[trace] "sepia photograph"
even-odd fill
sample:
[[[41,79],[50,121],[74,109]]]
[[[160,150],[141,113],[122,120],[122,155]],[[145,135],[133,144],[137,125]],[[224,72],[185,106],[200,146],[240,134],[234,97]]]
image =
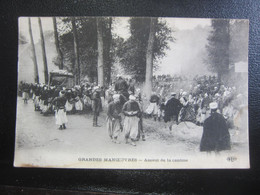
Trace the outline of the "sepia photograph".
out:
[[[17,106],[14,167],[29,167],[105,169],[249,169],[248,110],[248,54],[249,20],[242,19],[179,18],[155,17],[73,17],[19,17],[18,52]]]

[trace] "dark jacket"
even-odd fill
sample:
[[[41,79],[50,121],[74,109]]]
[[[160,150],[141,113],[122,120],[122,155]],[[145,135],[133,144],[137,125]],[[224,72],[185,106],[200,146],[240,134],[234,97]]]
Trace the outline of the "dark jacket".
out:
[[[61,109],[63,109],[65,106],[67,100],[65,96],[61,96],[63,97],[58,97],[54,98],[52,102],[56,107],[56,108]]]
[[[140,116],[140,112],[141,112],[138,102],[129,100],[130,101],[128,101],[123,105],[123,109],[122,110],[125,116]],[[127,112],[137,112],[134,114],[130,114]]]
[[[102,105],[100,96],[99,92],[95,91],[92,95],[92,111],[98,113],[101,111]]]
[[[116,103],[114,102],[110,102],[108,106],[108,109],[107,114],[110,119],[115,118],[115,119],[119,119],[120,118],[120,114],[122,110],[121,108],[123,107],[120,105],[120,102]]]
[[[182,105],[179,100],[173,97],[169,100],[168,100],[165,106],[165,115],[164,119],[166,123],[167,122],[170,121],[172,116],[178,116],[179,113],[181,108],[182,108]]]
[[[200,145],[200,151],[215,151],[228,150],[231,148],[230,143],[230,136],[226,122],[223,116],[217,112],[213,113],[212,113],[210,117],[205,120],[203,127],[203,133]]]

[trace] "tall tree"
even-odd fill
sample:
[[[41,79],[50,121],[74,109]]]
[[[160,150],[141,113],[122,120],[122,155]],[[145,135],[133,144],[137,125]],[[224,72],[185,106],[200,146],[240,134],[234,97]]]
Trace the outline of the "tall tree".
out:
[[[145,92],[148,98],[151,94],[152,88],[153,68],[153,53],[154,49],[155,33],[155,28],[158,21],[158,18],[150,18],[150,30],[149,35],[147,48],[146,55],[146,65],[145,82]]]
[[[117,50],[117,54],[120,58],[120,62],[124,68],[127,73],[134,76],[137,81],[144,82],[146,73],[146,58],[147,52],[148,42],[150,31],[150,24],[151,18],[130,18],[129,23],[131,36],[121,44],[119,49]],[[165,20],[159,18],[155,25],[155,34],[153,46],[153,52],[152,56],[153,62],[153,69],[157,68],[160,61],[166,54],[165,52],[169,47],[169,42],[174,41],[171,28],[169,28]]]
[[[43,32],[42,25],[40,17],[38,17],[38,20],[40,32],[41,41],[42,53],[43,60],[44,70],[44,75],[45,83],[48,84],[48,69],[47,60],[45,46],[45,42]]]
[[[87,81],[92,82],[97,81],[98,73],[97,75],[98,53],[97,28],[97,19],[94,17],[77,17],[76,22],[77,30],[78,44],[79,53],[78,54],[80,63],[81,79]],[[110,79],[111,69],[116,57],[115,49],[117,45],[115,41],[114,36],[111,32],[113,20],[113,18],[103,17],[100,23],[102,27],[103,49],[103,55],[104,77],[104,84],[108,84]],[[74,41],[72,27],[71,18],[67,17],[63,17],[57,22],[63,25],[58,25],[58,29],[60,41],[60,46],[63,56],[64,68],[69,71],[74,72],[74,55]]]
[[[106,81],[104,81],[108,84],[110,83],[111,79],[111,75],[112,59],[112,57],[113,59],[111,50],[112,46],[112,17],[109,17],[107,22],[107,26],[109,26],[105,29],[107,29],[107,33],[105,33],[105,35],[107,34],[107,39],[106,37],[107,41],[107,48],[104,48],[105,52],[104,50],[105,56],[103,57],[107,60],[104,61],[106,62],[105,65],[104,69]]]
[[[229,52],[230,54],[230,24],[229,20],[215,20],[215,19],[211,21],[211,23],[212,29],[209,35],[208,40],[208,45],[206,46],[208,53],[208,57],[206,62],[210,65],[209,66],[210,70],[216,73],[217,73],[218,79],[220,81],[221,81],[224,74],[228,73],[229,69],[230,57]]]
[[[97,35],[98,57],[97,65],[98,79],[98,83],[100,86],[104,86],[104,68],[103,51],[103,35],[102,20],[101,18],[97,18]]]
[[[32,55],[34,66],[34,81],[35,83],[39,83],[39,80],[38,67],[36,55],[34,42],[33,37],[31,25],[31,19],[29,16],[28,21],[29,31],[31,44],[32,50]]]
[[[52,17],[53,21],[54,34],[55,42],[56,49],[58,56],[58,61],[59,69],[63,69],[63,55],[61,51],[60,46],[58,34],[57,27],[56,17]]]
[[[73,17],[71,18],[73,34],[74,50],[75,61],[74,70],[74,74],[76,75],[76,79],[75,79],[76,84],[80,84],[80,64],[79,55],[78,40],[77,29],[75,19],[75,17]]]

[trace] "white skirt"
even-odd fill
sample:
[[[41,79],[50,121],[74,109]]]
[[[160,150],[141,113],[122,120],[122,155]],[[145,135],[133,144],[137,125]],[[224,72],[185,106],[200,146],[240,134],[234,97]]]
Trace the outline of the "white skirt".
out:
[[[91,101],[90,97],[86,96],[84,96],[83,101],[85,106],[87,107],[91,107],[92,103],[92,99]]]
[[[115,138],[119,136],[120,132],[120,123],[118,119],[115,119],[113,122],[108,116],[107,119],[107,125],[106,123],[107,127],[108,133],[110,137],[111,138]]]
[[[76,102],[75,105],[75,109],[78,111],[82,111],[83,109],[83,104],[80,100]]]
[[[34,103],[35,107],[39,107],[40,101],[39,100],[39,96],[35,96],[34,99]]]
[[[146,113],[150,115],[150,114],[157,115],[158,113],[159,108],[158,107],[157,103],[150,103],[145,112]]]
[[[62,125],[68,122],[67,115],[66,117],[66,112],[64,112],[64,109],[60,109],[57,111],[56,109],[55,113],[56,123],[58,125]]]
[[[24,100],[30,99],[29,98],[29,94],[27,92],[23,92],[22,96]]]
[[[138,130],[139,118],[135,116],[131,117],[125,116],[124,123],[124,133],[126,138],[130,138],[134,140],[137,138],[138,134]]]
[[[68,100],[65,105],[66,111],[71,111],[73,109],[74,105],[69,103]]]

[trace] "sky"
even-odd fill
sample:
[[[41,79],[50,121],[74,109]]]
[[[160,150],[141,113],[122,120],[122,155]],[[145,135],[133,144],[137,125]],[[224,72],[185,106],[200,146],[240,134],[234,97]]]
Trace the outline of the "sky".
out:
[[[188,68],[186,67],[194,61],[198,63],[202,60],[201,54],[196,56],[196,53],[199,53],[201,49],[205,43],[205,36],[203,33],[202,37],[193,37],[193,30],[199,27],[204,28],[210,26],[211,20],[209,19],[185,18],[163,18],[161,19],[166,20],[168,25],[175,31],[173,35],[176,39],[175,43],[170,43],[170,49],[166,53],[166,57],[164,57],[159,65],[159,69],[153,74],[177,74]],[[129,17],[116,17],[113,27],[113,32],[126,39],[130,36],[128,24]],[[28,21],[28,17],[19,17],[19,30],[29,41]],[[40,39],[40,35],[38,21],[38,17],[31,17],[32,28],[35,45]],[[53,25],[51,17],[41,17],[43,31],[53,31]],[[201,38],[201,41],[197,44],[201,44],[201,48],[196,46],[192,47],[190,45],[196,43],[197,38]],[[182,36],[182,32],[185,32],[188,36]],[[191,35],[187,34],[189,31]]]

